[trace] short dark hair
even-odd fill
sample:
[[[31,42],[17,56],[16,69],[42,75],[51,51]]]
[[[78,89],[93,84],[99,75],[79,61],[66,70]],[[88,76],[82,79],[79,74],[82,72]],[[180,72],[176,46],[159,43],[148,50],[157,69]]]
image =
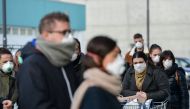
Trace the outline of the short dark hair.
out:
[[[135,52],[132,58],[132,60],[135,58],[143,58],[146,63],[147,61],[147,57],[145,53],[141,51],[137,51],[139,52]]]
[[[165,50],[165,52],[164,50],[160,56],[160,60],[162,67],[163,65],[162,61],[168,58],[169,56],[171,58],[173,63],[175,63],[175,57],[171,50]]]
[[[137,33],[132,37],[135,39],[139,38],[143,38],[142,34],[138,33]]]
[[[94,38],[90,40],[87,46],[87,54],[84,59],[84,61],[83,61],[86,68],[97,67],[98,67],[92,58],[93,57],[88,56],[88,53],[92,53],[97,55],[102,59],[100,60],[101,62],[103,58],[117,46],[116,41],[113,40],[107,36],[101,35],[97,36],[94,37]]]
[[[6,48],[1,47],[0,50],[0,59],[1,57],[1,56],[5,54],[9,54],[12,55],[12,53]]]
[[[99,35],[101,36],[97,36],[90,41],[87,46],[87,52],[91,52],[96,54],[100,56],[102,58],[103,58],[116,47],[116,41],[115,41],[110,38],[107,37],[109,36],[103,36]]]
[[[162,52],[162,48],[160,46],[156,44],[152,44],[149,50],[149,53],[153,53],[151,52],[155,49],[160,49]]]
[[[42,33],[44,30],[49,31],[52,29],[52,25],[56,24],[55,23],[55,21],[69,22],[67,23],[71,22],[69,21],[69,17],[64,13],[58,12],[53,12],[51,13],[50,13],[46,15],[40,20],[39,29],[39,33]]]

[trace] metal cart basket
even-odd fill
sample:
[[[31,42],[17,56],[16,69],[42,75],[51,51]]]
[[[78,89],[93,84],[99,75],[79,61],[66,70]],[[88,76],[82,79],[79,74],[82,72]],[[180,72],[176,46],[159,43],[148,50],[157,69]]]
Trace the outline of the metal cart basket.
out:
[[[144,104],[136,102],[123,104],[122,102],[122,109],[166,109],[167,105],[167,102],[169,101],[166,100],[162,102],[152,102],[152,100],[148,100],[150,101],[146,100],[149,102],[142,103]]]

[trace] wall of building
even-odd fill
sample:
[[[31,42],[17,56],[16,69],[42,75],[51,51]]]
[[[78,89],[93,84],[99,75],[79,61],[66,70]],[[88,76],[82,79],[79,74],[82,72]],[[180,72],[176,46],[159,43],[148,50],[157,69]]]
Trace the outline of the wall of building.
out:
[[[118,40],[119,46],[121,47],[123,54],[130,49],[130,44],[133,43],[132,38],[135,33],[142,33],[146,42],[146,0],[92,0],[86,0],[87,22],[87,29],[85,39],[88,40],[94,36],[101,33],[111,35],[114,39]],[[150,0],[150,44],[156,43],[160,45],[165,49],[171,49],[176,56],[190,57],[190,30],[189,32],[190,26],[190,8],[188,5],[190,2],[189,0]]]

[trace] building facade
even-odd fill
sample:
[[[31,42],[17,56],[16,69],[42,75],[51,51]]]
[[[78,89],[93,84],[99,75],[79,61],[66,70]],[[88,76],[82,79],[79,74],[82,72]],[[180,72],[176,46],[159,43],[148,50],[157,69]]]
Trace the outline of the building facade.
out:
[[[136,33],[141,33],[144,37],[146,44],[146,18],[147,0],[87,0],[86,3],[87,18],[86,37],[87,35],[86,41],[95,35],[100,34],[107,34],[111,36],[118,41],[120,48],[121,46],[122,54],[125,54],[130,48],[130,46],[133,42],[133,35]],[[150,0],[150,45],[154,43],[158,44],[164,49],[162,50],[168,49],[172,50],[176,56],[185,57],[190,57],[190,33],[189,28],[190,30],[190,8],[188,5],[190,2],[189,0]]]

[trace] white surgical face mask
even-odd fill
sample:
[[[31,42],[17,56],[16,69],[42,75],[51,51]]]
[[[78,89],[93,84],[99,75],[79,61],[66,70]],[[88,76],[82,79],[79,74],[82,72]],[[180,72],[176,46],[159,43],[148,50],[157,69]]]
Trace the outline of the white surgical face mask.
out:
[[[118,55],[115,60],[111,63],[108,64],[105,69],[111,74],[116,76],[120,76],[125,70],[125,66],[124,65],[125,63],[124,59],[121,59],[123,58],[119,55]]]
[[[167,60],[163,60],[163,65],[165,69],[166,70],[172,67],[173,62],[171,61],[173,60],[165,59]]]
[[[72,55],[71,61],[75,61],[77,59],[78,55],[79,54],[75,53]]]
[[[161,56],[157,55],[156,56],[151,58],[154,63],[158,63],[160,61],[160,57]]]
[[[8,61],[7,63],[6,61],[6,63],[2,65],[2,71],[6,74],[8,74],[12,72],[14,67],[14,66],[13,62]]]
[[[146,68],[146,63],[145,62],[143,63],[134,64],[134,68],[136,73],[142,73]]]
[[[135,45],[135,47],[139,49],[142,48],[143,48],[143,44],[141,42],[137,42]]]
[[[73,43],[74,41],[73,35],[70,33],[66,33],[63,39],[62,38],[62,43]]]

